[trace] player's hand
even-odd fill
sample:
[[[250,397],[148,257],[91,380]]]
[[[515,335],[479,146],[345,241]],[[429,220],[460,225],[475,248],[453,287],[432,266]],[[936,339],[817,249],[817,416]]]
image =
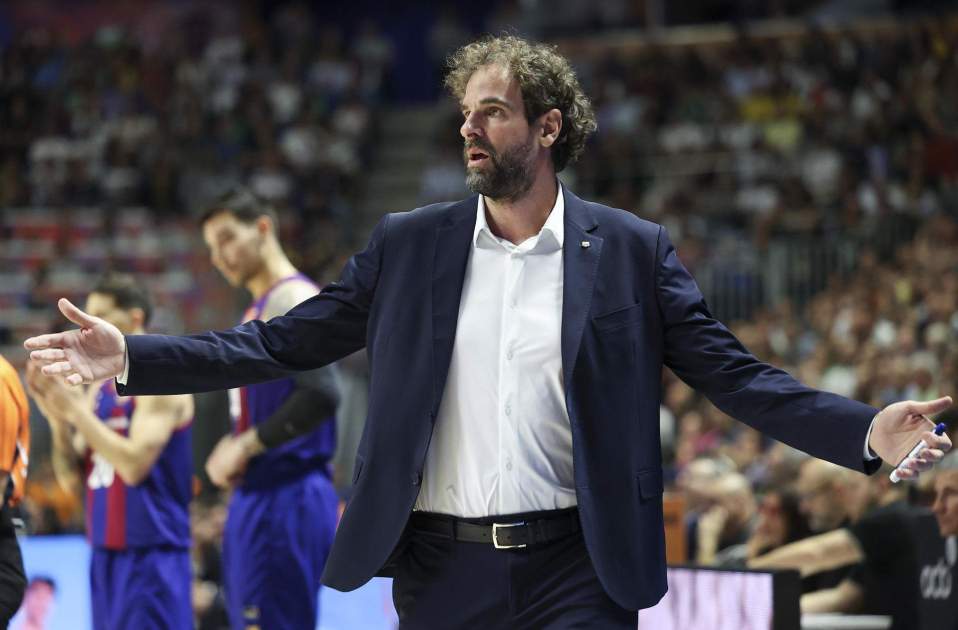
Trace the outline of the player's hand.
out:
[[[718,540],[729,520],[730,514],[727,509],[720,505],[715,505],[705,512],[698,520],[698,534],[700,538],[706,538]]]
[[[228,435],[223,437],[214,448],[207,460],[205,467],[207,473],[212,483],[221,488],[230,488],[236,485],[241,479],[251,458],[257,453],[262,451],[262,445],[259,441],[254,430],[249,430],[239,435]]]
[[[61,420],[55,416],[46,403],[45,396],[45,386],[50,379],[41,374],[39,366],[35,362],[29,361],[26,366],[25,379],[26,390],[29,395],[35,402],[41,413],[48,422],[58,422]]]
[[[126,348],[123,334],[116,327],[102,319],[88,315],[64,298],[58,300],[58,307],[65,317],[81,328],[63,332],[32,337],[24,341],[24,347],[31,351],[30,358],[41,365],[43,374],[50,376],[60,375],[70,385],[88,384],[123,374],[126,357]]]
[[[30,363],[27,368],[26,377],[27,389],[36,402],[44,416],[51,422],[69,422],[75,411],[84,407],[86,403],[85,395],[81,388],[72,387],[60,380],[48,378],[42,375],[36,365]]]
[[[899,475],[901,479],[914,479],[923,471],[928,470],[951,449],[952,443],[947,435],[938,436],[933,433],[934,424],[925,416],[940,412],[951,406],[952,400],[949,396],[926,402],[904,401],[889,405],[879,413],[875,420],[868,446],[884,461],[894,466],[901,464]],[[922,439],[929,446],[920,451],[917,457],[901,462],[915,446]]]

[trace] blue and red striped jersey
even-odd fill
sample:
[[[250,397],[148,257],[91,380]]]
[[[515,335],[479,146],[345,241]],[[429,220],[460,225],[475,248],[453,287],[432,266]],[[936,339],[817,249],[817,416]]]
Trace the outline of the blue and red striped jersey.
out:
[[[334,454],[336,443],[336,422],[330,419],[311,432],[293,439],[254,458],[249,464],[244,475],[243,484],[248,487],[268,486],[311,470],[319,469],[331,476],[327,464]],[[229,390],[231,416],[235,432],[239,433],[266,420],[280,407],[296,386],[294,380],[289,377]],[[273,291],[282,284],[294,280],[303,281],[317,287],[307,276],[298,273],[279,280],[245,311],[243,322],[262,318],[266,304]]]
[[[192,469],[191,424],[173,431],[169,441],[145,479],[137,486],[129,486],[116,474],[112,465],[98,453],[91,451],[87,460],[87,503],[86,516],[88,537],[92,546],[116,550],[122,550],[133,547],[166,546],[188,548],[190,543],[189,513],[188,508],[191,497]],[[127,437],[136,404],[135,397],[119,397],[112,379],[102,385],[96,396],[95,413],[110,429]]]

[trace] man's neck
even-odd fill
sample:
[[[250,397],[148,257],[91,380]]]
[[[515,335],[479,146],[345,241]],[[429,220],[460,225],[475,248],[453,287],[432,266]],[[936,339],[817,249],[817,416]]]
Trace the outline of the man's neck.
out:
[[[517,200],[496,200],[485,196],[486,219],[491,231],[497,236],[516,244],[534,236],[540,232],[555,204],[558,192],[556,176],[551,167],[541,169],[529,191]]]
[[[264,256],[264,264],[260,271],[246,282],[245,287],[252,295],[254,300],[260,298],[274,285],[280,280],[296,273],[296,269],[282,252],[272,252]]]

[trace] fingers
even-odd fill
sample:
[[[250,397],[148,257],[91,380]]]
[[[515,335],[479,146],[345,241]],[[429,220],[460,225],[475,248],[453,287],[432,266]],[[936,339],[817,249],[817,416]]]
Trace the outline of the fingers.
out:
[[[909,413],[925,415],[935,414],[946,409],[952,405],[952,398],[947,396],[935,400],[922,402],[913,401],[909,401],[908,406]]]
[[[897,475],[900,480],[912,480],[917,479],[919,473],[914,470],[909,468],[900,467],[896,469],[897,471]]]
[[[51,333],[28,338],[24,342],[24,348],[28,350],[37,350],[54,347],[62,347],[65,333]]]
[[[909,460],[910,463],[908,467],[912,470],[919,472],[923,472],[931,469],[935,462],[921,458],[916,458]]]
[[[908,458],[901,463],[897,468],[900,479],[913,479],[917,477],[919,473],[932,469],[936,463],[943,458],[945,453],[950,446],[950,440],[945,445],[947,449],[937,448],[925,448],[920,451],[917,456]],[[948,436],[938,436],[930,433],[922,438],[927,442],[932,438],[939,438]]]
[[[73,386],[82,385],[85,381],[82,375],[74,371],[72,364],[67,361],[62,361],[42,366],[41,370],[44,375],[51,376],[55,376],[59,375],[63,377],[66,383]]]
[[[940,461],[944,456],[944,451],[937,449],[924,449],[918,454],[918,458],[924,461],[935,462]]]
[[[100,320],[89,315],[74,305],[67,298],[61,298],[58,302],[58,307],[65,317],[73,323],[86,328],[96,325]]]
[[[35,350],[30,353],[31,360],[49,363],[58,361],[62,361],[66,359],[66,352],[60,348],[46,348],[48,349]]]
[[[925,443],[929,449],[934,449],[942,452],[942,454],[949,452],[951,450],[952,446],[951,440],[947,434],[937,435],[930,431],[929,431],[922,434],[921,438]]]
[[[61,375],[65,375],[73,372],[72,364],[68,361],[59,361],[51,364],[43,365],[41,369],[42,373],[49,376]]]

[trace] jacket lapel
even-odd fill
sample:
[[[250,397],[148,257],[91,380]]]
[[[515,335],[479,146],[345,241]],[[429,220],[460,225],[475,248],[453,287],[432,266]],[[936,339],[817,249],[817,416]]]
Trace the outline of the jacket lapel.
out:
[[[441,401],[451,359],[451,355],[455,338],[464,277],[474,231],[478,201],[478,196],[473,196],[448,208],[436,232],[435,251],[433,262],[432,301],[433,398],[431,412],[435,414]]]
[[[583,330],[590,307],[603,241],[603,239],[590,233],[597,227],[597,222],[585,203],[564,187],[565,211],[565,234],[563,250],[564,276],[561,333],[561,349],[563,382],[567,402],[571,389],[571,378],[580,346]]]

